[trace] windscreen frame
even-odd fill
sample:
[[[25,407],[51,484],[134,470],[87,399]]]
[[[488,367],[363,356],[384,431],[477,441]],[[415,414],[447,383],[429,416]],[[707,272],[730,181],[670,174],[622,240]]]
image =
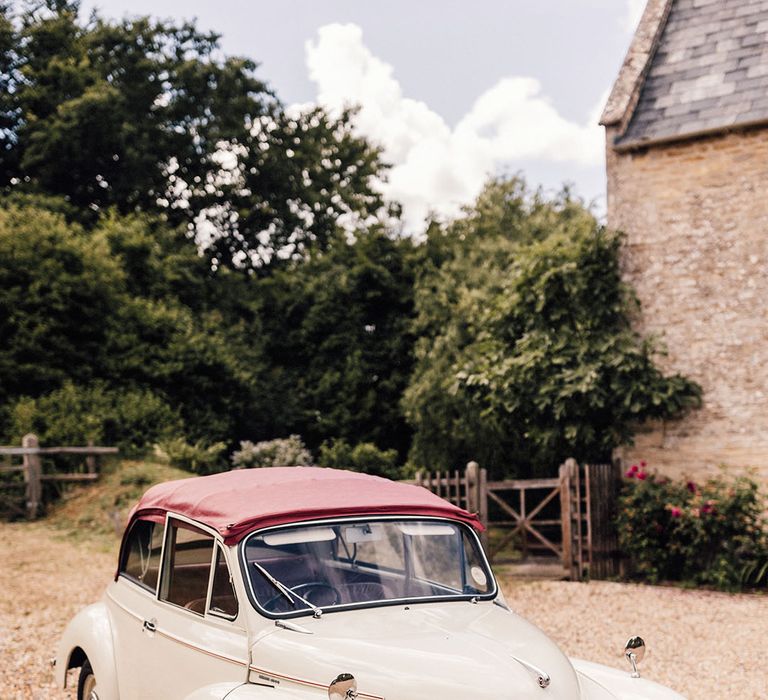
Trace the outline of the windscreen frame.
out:
[[[440,602],[462,602],[495,601],[499,594],[499,588],[490,563],[476,531],[465,523],[454,519],[423,516],[372,516],[357,515],[348,517],[302,521],[259,529],[248,534],[238,545],[238,558],[247,596],[254,609],[263,617],[274,620],[313,616],[313,609],[305,608],[294,611],[280,612],[268,611],[260,603],[255,593],[246,555],[247,543],[254,537],[285,529],[318,526],[347,525],[365,523],[388,522],[420,522],[442,524],[449,524],[454,526],[474,544],[486,574],[489,578],[491,589],[488,593],[453,593],[448,595],[404,597],[376,601],[339,604],[321,608],[324,615],[343,611]]]

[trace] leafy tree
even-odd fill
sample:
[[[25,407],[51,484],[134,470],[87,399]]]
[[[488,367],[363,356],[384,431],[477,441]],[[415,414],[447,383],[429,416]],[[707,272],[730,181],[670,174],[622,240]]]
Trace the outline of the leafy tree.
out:
[[[323,254],[274,274],[257,285],[262,305],[261,315],[275,423],[272,429],[273,434],[300,433],[313,450],[331,436],[356,442],[372,442],[385,448],[395,448],[404,456],[410,441],[410,431],[405,423],[399,401],[411,371],[413,341],[409,326],[413,311],[412,243],[393,239],[377,230],[360,234],[354,243],[339,239]]]
[[[27,5],[13,24],[13,63],[3,76],[12,89],[12,104],[19,117],[13,137],[13,152],[3,159],[1,173],[5,185],[16,182],[40,191],[62,195],[83,213],[115,206],[124,213],[138,208],[155,212],[177,178],[189,183],[202,182],[210,172],[210,158],[220,141],[242,134],[246,119],[255,119],[272,108],[274,101],[264,84],[254,77],[255,63],[237,58],[217,59],[218,35],[199,32],[192,24],[174,25],[142,18],[113,24],[94,15],[86,24],[79,21],[79,2],[49,1]]]
[[[493,181],[464,218],[446,227],[433,226],[426,251],[438,252],[436,262],[428,260],[417,286],[417,364],[403,402],[415,432],[412,460],[425,465],[447,465],[477,459],[498,472],[550,472],[565,456],[595,460],[608,458],[613,447],[631,441],[633,426],[646,419],[675,417],[699,402],[700,388],[680,375],[666,376],[654,365],[655,346],[632,331],[630,320],[637,302],[621,280],[619,265],[620,236],[606,233],[567,192],[549,202],[539,193],[529,194],[519,179]]]
[[[383,170],[379,152],[354,132],[351,110],[333,118],[318,107],[306,112],[297,114],[281,113],[260,118],[230,149],[231,160],[224,184],[194,190],[189,201],[192,210],[204,212],[205,229],[210,231],[209,252],[215,265],[260,268],[303,258],[313,250],[324,251],[344,232],[400,213],[394,205],[386,207],[374,181]]]
[[[0,2],[0,158],[4,158],[13,147],[11,138],[16,128],[18,116],[14,109],[14,102],[11,90],[14,78],[13,73],[16,61],[14,52],[15,46],[14,28],[11,19],[10,5],[5,2]]]
[[[116,396],[129,398],[148,391],[181,418],[175,424],[194,440],[229,440],[235,434],[262,434],[269,408],[264,404],[262,347],[250,334],[255,328],[217,309],[217,296],[208,287],[227,285],[228,276],[212,280],[200,258],[174,233],[143,218],[112,218],[91,233],[57,215],[36,209],[13,207],[0,210],[0,331],[4,341],[0,348],[0,400],[6,408],[22,396],[35,400],[53,395],[68,382],[83,396],[98,383],[98,396],[108,396],[98,405],[113,406]],[[45,414],[53,410],[52,402],[34,404]],[[151,435],[136,423],[136,435]],[[131,415],[127,407],[121,415]]]
[[[121,214],[143,211],[195,230],[216,266],[257,267],[326,246],[337,231],[339,214],[352,221],[381,214],[383,203],[373,181],[382,169],[378,151],[353,132],[349,112],[333,118],[318,109],[289,116],[256,73],[256,63],[245,58],[221,57],[218,34],[200,32],[192,23],[177,24],[141,18],[113,23],[93,14],[86,23],[79,19],[79,1],[48,0],[26,5],[17,16],[0,3],[0,185],[7,193],[30,192],[63,197],[80,223],[92,226],[99,214],[113,208]]]
[[[11,207],[0,211],[0,338],[0,406],[13,397],[24,395],[37,396],[57,388],[66,379],[83,384],[106,374],[104,349],[116,328],[124,279],[124,272],[111,256],[107,242],[103,238],[86,236],[79,226],[66,224],[62,217],[37,209]]]

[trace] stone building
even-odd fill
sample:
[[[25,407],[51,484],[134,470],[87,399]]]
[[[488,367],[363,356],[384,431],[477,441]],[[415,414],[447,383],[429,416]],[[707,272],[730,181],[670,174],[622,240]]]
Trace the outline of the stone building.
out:
[[[697,380],[704,389],[704,407],[683,420],[643,427],[626,458],[646,461],[664,473],[696,475],[724,464],[734,469],[753,467],[768,482],[768,0],[650,0],[603,114],[607,140],[608,225],[625,233],[624,271],[643,304],[637,329],[658,337],[669,351],[662,363],[666,371],[679,371]]]

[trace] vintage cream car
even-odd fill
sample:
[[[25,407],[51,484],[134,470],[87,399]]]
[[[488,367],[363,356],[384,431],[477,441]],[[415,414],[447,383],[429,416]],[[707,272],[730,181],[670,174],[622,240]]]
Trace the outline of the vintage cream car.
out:
[[[69,668],[81,667],[77,691],[79,700],[311,700],[355,698],[362,700],[522,700],[526,699],[591,700],[681,700],[677,693],[630,673],[568,658],[538,629],[514,613],[502,597],[476,533],[483,528],[474,516],[417,487],[351,472],[307,467],[241,470],[165,483],[149,489],[132,512],[121,547],[118,568],[101,601],[82,610],[65,629],[54,664],[58,684],[65,685]],[[633,667],[642,655],[644,644],[636,637],[627,653]]]

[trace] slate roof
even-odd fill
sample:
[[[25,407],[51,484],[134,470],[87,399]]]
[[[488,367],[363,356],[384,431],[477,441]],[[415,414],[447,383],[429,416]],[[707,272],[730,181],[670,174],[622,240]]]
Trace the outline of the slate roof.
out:
[[[639,98],[626,131],[617,141],[617,145],[631,145],[649,141],[666,140],[741,126],[768,120],[768,0],[672,0],[669,13],[646,71]]]

